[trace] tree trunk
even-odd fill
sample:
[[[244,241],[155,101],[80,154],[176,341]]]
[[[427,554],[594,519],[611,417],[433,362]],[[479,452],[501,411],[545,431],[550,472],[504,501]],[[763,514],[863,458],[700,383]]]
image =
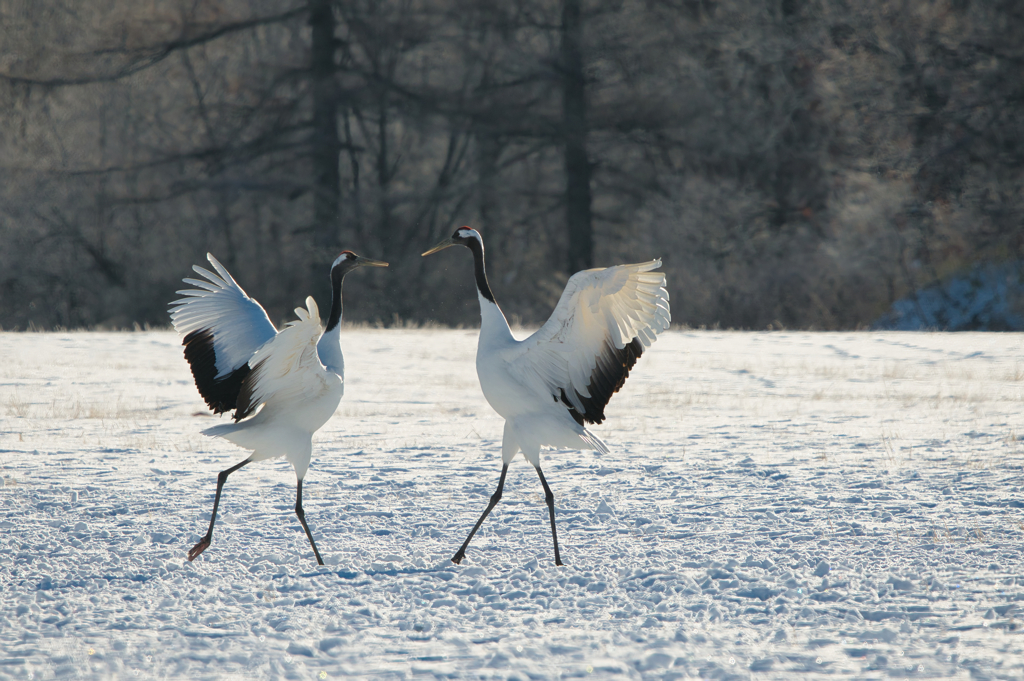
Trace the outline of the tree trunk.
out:
[[[314,223],[315,246],[319,249],[337,250],[340,245],[340,185],[339,154],[341,148],[337,126],[338,94],[334,79],[335,65],[335,20],[330,0],[310,0],[309,6],[312,43],[310,72],[313,82],[313,130],[310,138],[313,176]]]
[[[393,169],[389,155],[389,141],[388,136],[389,114],[387,94],[382,91],[379,95],[378,103],[377,134],[377,155],[376,162],[378,193],[378,231],[383,251],[387,253],[395,252],[400,247],[399,238],[392,217],[392,206],[390,194],[390,183],[393,177]]]
[[[563,0],[561,35],[561,63],[563,90],[563,136],[565,148],[566,191],[565,195],[568,248],[567,266],[570,274],[593,267],[593,241],[590,186],[592,170],[586,151],[587,132],[585,83],[581,51],[582,26],[580,0]]]
[[[478,198],[479,204],[480,226],[485,230],[485,234],[491,232],[492,226],[497,226],[497,208],[499,204],[497,182],[498,171],[497,166],[501,150],[498,138],[490,128],[481,128],[476,133]]]

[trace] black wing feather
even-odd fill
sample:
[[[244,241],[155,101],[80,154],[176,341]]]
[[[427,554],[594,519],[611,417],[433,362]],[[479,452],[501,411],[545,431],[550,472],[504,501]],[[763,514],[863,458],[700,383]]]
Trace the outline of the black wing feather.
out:
[[[217,374],[213,332],[209,329],[199,329],[186,335],[183,341],[184,355],[189,364],[198,390],[211,410],[216,414],[226,412],[236,408],[238,396],[243,382],[250,372],[250,368],[247,363],[220,379],[215,379]]]
[[[561,400],[567,407],[575,421],[582,426],[585,422],[599,425],[605,419],[604,410],[610,400],[612,395],[620,390],[638,358],[643,354],[644,348],[643,344],[637,336],[621,350],[607,343],[602,353],[598,356],[595,368],[591,375],[587,390],[591,397],[586,397],[576,392],[577,397],[584,407],[584,413],[580,414],[566,396],[565,390],[561,389]]]
[[[253,401],[255,387],[259,381],[264,369],[265,360],[258,362],[242,383],[241,388],[238,394],[235,413],[232,418],[237,422],[251,414],[259,405]]]

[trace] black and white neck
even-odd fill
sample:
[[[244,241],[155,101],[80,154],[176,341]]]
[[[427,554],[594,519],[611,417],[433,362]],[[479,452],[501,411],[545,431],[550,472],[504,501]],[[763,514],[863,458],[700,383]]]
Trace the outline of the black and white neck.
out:
[[[463,227],[454,234],[451,241],[465,246],[472,252],[474,259],[474,271],[478,294],[481,316],[481,333],[478,341],[480,345],[500,345],[514,340],[509,326],[506,319],[497,304],[491,291],[486,273],[483,244],[481,235],[477,231],[467,227]]]
[[[453,242],[466,246],[472,252],[474,259],[474,274],[479,297],[496,305],[486,274],[484,248],[481,235],[474,229],[463,227],[456,232],[452,239]]]
[[[333,262],[331,270],[332,294],[331,306],[325,330],[317,345],[318,354],[324,366],[338,375],[343,376],[344,363],[340,345],[340,325],[343,315],[342,288],[345,275],[357,266],[357,256],[349,251],[345,251]]]
[[[343,313],[342,290],[344,277],[352,267],[345,267],[346,260],[340,263],[336,261],[331,270],[332,296],[332,301],[325,332],[330,332],[336,329],[340,324]]]
[[[480,342],[484,343],[485,337],[491,338],[512,339],[511,332],[503,315],[496,303],[487,278],[482,237],[476,230],[465,226],[456,230],[451,237],[443,240],[421,255],[427,256],[455,245],[465,246],[472,252],[474,259],[474,272],[481,314],[481,329]]]

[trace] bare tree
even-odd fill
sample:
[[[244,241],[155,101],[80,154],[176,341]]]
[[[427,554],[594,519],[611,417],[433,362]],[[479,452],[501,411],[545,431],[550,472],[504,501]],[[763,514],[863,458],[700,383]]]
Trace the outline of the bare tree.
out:
[[[663,255],[678,319],[691,324],[848,328],[868,324],[900,296],[978,261],[1021,258],[1022,137],[1020,68],[1024,13],[1014,2],[869,0],[857,4],[804,0],[765,3],[753,0],[427,0],[273,0],[159,3],[100,0],[90,3],[0,2],[0,324],[7,328],[165,323],[165,304],[188,266],[213,250],[279,318],[305,293],[327,296],[323,265],[345,247],[392,261],[392,269],[357,281],[349,318],[475,323],[477,314],[466,279],[417,257],[422,248],[462,223],[487,229],[492,286],[511,312],[530,322],[544,319],[573,270]]]

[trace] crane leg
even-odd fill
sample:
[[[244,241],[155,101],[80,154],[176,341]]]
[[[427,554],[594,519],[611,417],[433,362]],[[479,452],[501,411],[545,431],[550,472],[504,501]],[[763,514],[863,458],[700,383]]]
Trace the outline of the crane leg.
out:
[[[560,556],[555,521],[554,496],[539,466],[535,466],[545,492],[545,500],[548,507],[552,534],[554,546],[555,562],[556,566],[563,566]]]
[[[219,473],[213,509],[209,527],[205,536],[188,552],[187,559],[191,562],[210,546],[213,530],[217,515],[222,489],[229,475],[252,461],[246,459],[234,466]]]
[[[295,511],[308,538],[314,552],[317,561],[319,565],[325,565],[320,555],[310,530],[305,519],[305,515],[302,506],[302,479],[297,481],[297,497]]]
[[[508,468],[508,464],[504,464],[502,468],[500,477],[497,489],[491,497],[488,505],[463,544],[452,558],[451,561],[456,564],[460,564],[465,556],[465,552],[471,540],[482,524],[485,519],[502,497],[502,493]]]

